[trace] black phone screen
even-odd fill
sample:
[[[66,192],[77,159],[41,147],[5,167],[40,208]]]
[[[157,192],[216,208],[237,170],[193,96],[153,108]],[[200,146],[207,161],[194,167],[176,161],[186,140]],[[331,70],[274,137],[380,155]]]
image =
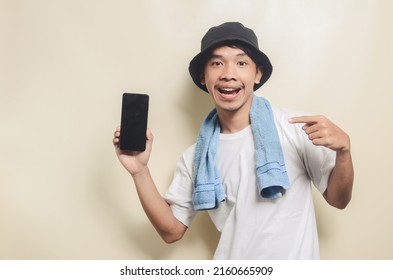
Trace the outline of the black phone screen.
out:
[[[146,134],[148,115],[149,100],[149,96],[145,94],[133,93],[124,93],[122,97],[122,104],[120,136],[120,149],[127,151],[144,151],[146,148]]]

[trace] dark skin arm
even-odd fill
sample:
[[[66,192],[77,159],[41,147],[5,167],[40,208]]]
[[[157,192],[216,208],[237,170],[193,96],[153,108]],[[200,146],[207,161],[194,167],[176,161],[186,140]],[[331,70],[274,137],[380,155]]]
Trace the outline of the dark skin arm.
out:
[[[152,148],[153,136],[149,128],[146,133],[146,150],[143,152],[124,152],[119,147],[120,128],[117,128],[114,134],[113,143],[115,147],[116,153],[121,163],[130,174],[132,177],[142,206],[147,216],[159,234],[166,243],[172,243],[182,238],[187,229],[188,228],[175,218],[169,205],[163,198],[158,191],[150,173],[148,166],[150,155]]]
[[[304,124],[302,128],[314,145],[326,147],[336,152],[336,159],[335,166],[330,175],[327,188],[323,195],[326,201],[331,205],[339,209],[344,209],[351,200],[354,176],[354,172],[350,149],[350,138],[344,131],[329,120],[323,116],[302,116],[292,118],[288,121],[291,123],[300,123]]]

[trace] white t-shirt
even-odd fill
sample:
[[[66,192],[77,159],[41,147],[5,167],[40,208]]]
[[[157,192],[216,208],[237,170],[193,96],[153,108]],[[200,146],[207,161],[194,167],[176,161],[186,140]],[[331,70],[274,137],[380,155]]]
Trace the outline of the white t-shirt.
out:
[[[237,133],[231,134],[220,134],[216,162],[223,184],[227,198],[217,209],[209,210],[209,215],[216,227],[222,233],[213,259],[319,259],[318,237],[312,195],[311,180],[322,194],[327,186],[328,179],[335,162],[335,153],[327,148],[314,146],[301,128],[302,124],[289,124],[288,119],[294,116],[305,115],[302,113],[273,109],[276,124],[283,152],[290,183],[290,187],[281,199],[271,200],[264,199],[258,193],[256,183],[253,134],[250,126]],[[170,204],[176,218],[184,224],[189,227],[197,212],[193,210],[192,202],[193,182],[192,168],[195,148],[195,144],[185,151],[178,162],[173,180],[166,194],[165,198]]]

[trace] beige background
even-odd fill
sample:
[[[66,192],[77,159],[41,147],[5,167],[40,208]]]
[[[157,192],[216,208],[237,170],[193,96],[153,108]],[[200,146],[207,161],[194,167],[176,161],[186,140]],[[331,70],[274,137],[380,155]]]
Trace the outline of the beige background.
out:
[[[261,47],[269,56],[274,66],[272,79],[257,92],[268,98],[275,107],[284,107],[326,115],[350,134],[356,171],[353,200],[344,212],[331,208],[316,194],[316,205],[320,235],[322,259],[393,259],[392,166],[393,38],[392,26],[393,0],[294,1],[274,0],[237,1],[217,0],[178,1],[172,0],[117,1],[0,0],[0,259],[210,259],[218,237],[205,213],[201,213],[183,240],[173,245],[165,245],[153,229],[140,206],[130,177],[118,162],[112,147],[112,132],[119,122],[121,94],[126,91],[148,93],[151,97],[149,124],[156,137],[150,167],[161,192],[165,191],[171,179],[174,166],[181,152],[194,141],[200,123],[211,108],[210,98],[195,87],[188,74],[188,62],[198,51],[201,38],[210,26],[227,21],[240,21],[255,30],[259,37]]]

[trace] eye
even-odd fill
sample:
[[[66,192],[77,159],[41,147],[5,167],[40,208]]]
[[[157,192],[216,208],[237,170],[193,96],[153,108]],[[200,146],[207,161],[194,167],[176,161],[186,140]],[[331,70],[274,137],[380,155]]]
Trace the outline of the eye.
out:
[[[243,61],[239,61],[238,64],[239,66],[243,66],[242,67],[247,65],[247,62]]]
[[[221,66],[222,64],[222,62],[220,61],[212,61],[211,64],[211,66]]]

